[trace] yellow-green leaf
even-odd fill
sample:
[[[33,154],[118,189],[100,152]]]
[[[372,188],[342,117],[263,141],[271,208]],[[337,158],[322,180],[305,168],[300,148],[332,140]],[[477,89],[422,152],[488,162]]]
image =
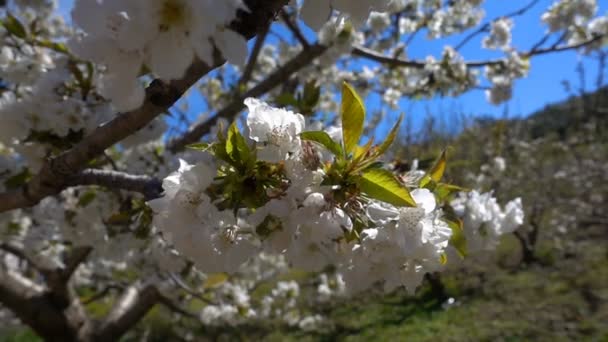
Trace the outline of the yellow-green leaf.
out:
[[[27,37],[27,33],[26,29],[22,23],[14,16],[10,12],[6,14],[6,18],[0,22],[6,29],[9,33],[19,38],[24,39]]]
[[[448,259],[447,254],[443,253],[440,256],[440,262],[442,265],[446,265],[448,261]]]
[[[377,154],[379,156],[385,153],[390,147],[396,138],[403,118],[403,113],[399,118],[398,120],[389,133],[387,137],[382,144],[378,146]]]
[[[362,192],[375,199],[398,206],[405,206],[414,207],[417,205],[406,187],[400,183],[390,171],[383,169],[369,169],[364,171],[359,180],[359,187]]]
[[[85,207],[89,205],[96,197],[96,192],[93,190],[89,190],[80,196],[77,205],[80,207]]]
[[[234,161],[243,165],[247,163],[250,156],[250,152],[249,147],[245,139],[241,134],[235,122],[230,127],[228,131],[226,143],[226,152],[230,158]]]
[[[362,100],[352,87],[348,83],[344,82],[342,92],[341,117],[344,148],[346,154],[351,153],[358,142],[363,132],[365,117],[365,108]]]
[[[446,220],[449,226],[452,230],[452,235],[449,241],[450,245],[452,245],[456,250],[461,258],[466,257],[467,253],[467,242],[464,233],[462,220],[458,219],[452,220]]]
[[[300,137],[304,140],[311,141],[320,144],[335,155],[338,156],[342,156],[343,152],[342,148],[339,143],[333,141],[331,137],[325,132],[321,131],[310,131],[306,132],[300,133]]]
[[[420,183],[420,187],[424,187],[432,181],[438,183],[442,178],[445,172],[447,161],[446,149],[444,150],[434,164],[430,171],[421,179]]]
[[[198,143],[196,143],[188,145],[185,147],[187,148],[199,151],[207,151],[211,146],[211,144],[202,142]]]
[[[224,273],[216,273],[214,274],[210,274],[206,279],[203,285],[203,289],[208,289],[217,287],[222,284],[228,280],[228,274]]]
[[[433,192],[437,196],[438,200],[442,201],[448,199],[448,197],[455,193],[460,192],[465,192],[469,191],[469,189],[463,188],[455,185],[444,183],[437,183]]]

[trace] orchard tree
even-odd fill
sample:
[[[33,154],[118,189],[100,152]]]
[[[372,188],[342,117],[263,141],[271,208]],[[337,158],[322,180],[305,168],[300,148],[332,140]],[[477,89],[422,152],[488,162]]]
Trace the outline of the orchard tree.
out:
[[[465,255],[494,248],[500,235],[514,231],[523,221],[522,203],[517,198],[502,208],[490,194],[480,194],[442,181],[448,155],[442,153],[430,169],[402,172],[390,167],[388,152],[399,131],[401,119],[397,119],[385,138],[376,140],[368,133],[380,114],[367,115],[363,99],[374,92],[383,98],[378,110],[396,109],[401,98],[457,95],[482,88],[492,104],[509,100],[515,80],[526,76],[534,56],[571,50],[586,54],[604,47],[608,40],[608,16],[598,16],[595,0],[531,1],[500,17],[484,19],[483,0],[298,0],[75,0],[68,25],[50,0],[1,0],[0,4],[0,305],[3,324],[25,324],[46,340],[113,341],[127,334],[156,304],[167,308],[174,334],[190,337],[193,329],[258,324],[282,324],[312,331],[324,323],[322,316],[305,306],[304,291],[322,303],[376,289],[387,292],[404,285],[412,293],[428,272],[439,272]],[[511,46],[511,28],[534,6],[548,6],[541,18],[548,30],[526,51]],[[410,44],[422,44],[420,34],[432,40],[464,32],[463,41],[421,61],[406,57]],[[481,48],[502,51],[501,59],[469,61],[458,50],[483,35]],[[275,281],[291,268],[310,272],[312,291],[293,281]],[[273,289],[251,296],[264,281],[274,285]],[[102,302],[108,310],[91,309]]]

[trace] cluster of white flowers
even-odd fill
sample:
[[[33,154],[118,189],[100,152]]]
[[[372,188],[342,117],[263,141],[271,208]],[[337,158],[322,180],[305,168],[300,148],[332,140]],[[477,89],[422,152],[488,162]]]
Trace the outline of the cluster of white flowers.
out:
[[[299,134],[306,130],[304,118],[299,114],[272,107],[256,99],[248,99],[247,136],[255,144],[258,160],[281,166],[287,179],[280,189],[268,189],[274,194],[271,199],[253,212],[245,208],[238,210],[220,209],[222,200],[211,198],[206,190],[213,185],[219,169],[209,162],[192,165],[183,162],[179,169],[164,180],[165,197],[149,202],[155,213],[155,225],[181,254],[190,259],[202,272],[236,272],[240,265],[259,252],[284,254],[291,266],[308,271],[318,271],[331,264],[336,265],[343,278],[348,292],[360,291],[382,282],[387,292],[402,284],[413,291],[420,283],[425,272],[440,270],[452,229],[441,219],[442,214],[432,193],[426,189],[413,190],[412,195],[418,206],[398,208],[389,204],[373,200],[366,201],[358,210],[339,206],[332,201],[332,187],[322,185],[325,174],[319,161],[326,158],[317,147],[300,140]],[[343,237],[354,230],[354,214],[364,215],[369,222],[369,227],[361,232],[361,240],[349,242]]]
[[[305,0],[300,12],[301,17],[311,28],[317,31],[327,22],[330,17],[333,9],[339,11],[341,15],[346,15],[356,27],[363,24],[368,17],[371,11],[381,11],[387,7],[392,0],[361,0],[357,1],[343,0]]]
[[[428,32],[429,37],[436,38],[449,35],[477,25],[483,18],[485,14],[484,10],[479,8],[481,4],[482,0],[457,0],[453,1],[450,1],[448,7],[439,9],[433,12],[428,24],[429,34]],[[432,5],[433,3],[440,4],[440,2],[429,1]],[[422,3],[426,3],[427,1],[422,1]]]
[[[593,17],[597,11],[597,0],[560,0],[553,3],[549,9],[542,15],[541,20],[547,24],[551,32],[570,29],[574,26],[579,26]]]
[[[509,47],[511,43],[511,31],[514,25],[512,20],[508,18],[502,18],[493,22],[492,21],[490,35],[483,40],[482,44],[484,48],[493,49],[505,49]]]
[[[106,66],[107,70],[102,79],[102,94],[110,100],[118,110],[126,111],[136,108],[144,101],[144,88],[138,78],[146,67],[156,76],[166,80],[181,78],[196,56],[209,65],[213,65],[213,53],[214,45],[231,63],[240,64],[244,63],[247,53],[246,39],[226,27],[236,16],[238,9],[246,9],[240,0],[230,0],[217,2],[188,0],[156,0],[152,1],[132,0],[77,0],[72,13],[74,23],[84,31],[85,35],[71,41],[70,46],[75,53],[81,57]]]
[[[466,194],[461,194],[460,197],[452,201],[451,204],[458,215],[464,218],[464,232],[467,243],[467,249],[469,253],[473,253],[495,249],[499,242],[500,237],[505,234],[514,232],[517,228],[523,224],[524,216],[521,199],[517,198],[507,203],[503,210],[491,193],[480,193],[477,191],[472,191]]]
[[[21,88],[18,94],[11,92],[6,92],[5,99],[0,105],[0,141],[20,151],[28,160],[34,171],[45,156],[48,150],[52,149],[51,138],[68,139],[70,133],[83,136],[111,118],[113,113],[107,102],[101,100],[93,94],[85,94],[68,68],[67,61],[63,60],[61,64],[53,69],[42,74],[32,86]],[[91,87],[95,86],[95,79],[91,79]]]
[[[512,96],[512,87],[515,79],[527,76],[529,68],[529,59],[523,57],[515,51],[512,50],[507,53],[507,58],[503,59],[502,63],[486,67],[485,73],[488,80],[492,83],[492,87],[486,91],[486,96],[489,102],[493,104],[499,104],[510,100]]]

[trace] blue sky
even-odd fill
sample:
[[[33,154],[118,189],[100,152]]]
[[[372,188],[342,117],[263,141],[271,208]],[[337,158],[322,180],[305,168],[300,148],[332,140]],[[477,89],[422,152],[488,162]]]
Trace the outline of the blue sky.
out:
[[[398,112],[406,112],[417,128],[429,112],[435,115],[454,111],[468,115],[501,117],[506,114],[510,117],[526,116],[542,108],[547,104],[565,99],[568,95],[561,82],[567,79],[577,90],[580,85],[576,67],[578,62],[582,61],[587,74],[586,90],[593,90],[598,68],[597,63],[591,59],[582,57],[575,52],[570,51],[534,57],[531,61],[531,68],[528,77],[516,81],[513,99],[506,104],[495,106],[487,102],[483,90],[474,90],[455,98],[436,98],[424,100],[403,99],[398,110],[391,113],[381,127],[388,126],[395,119]],[[542,0],[523,16],[515,18],[515,26],[513,30],[513,46],[521,51],[528,50],[542,37],[546,30],[540,20],[540,16],[551,4],[554,0]],[[413,58],[423,58],[429,55],[440,56],[444,45],[459,43],[466,33],[439,40],[427,40],[423,35],[419,35],[408,48],[408,57]],[[486,20],[509,13],[528,4],[531,0],[485,0]],[[466,60],[477,60],[500,57],[502,53],[480,49],[483,33],[469,42],[461,51]],[[74,0],[59,0],[61,13],[68,13]],[[371,97],[366,100],[369,111],[378,106],[378,98]],[[599,1],[600,5],[599,15],[608,12],[608,1]],[[193,113],[201,111],[196,104],[200,102],[194,99],[190,102]]]

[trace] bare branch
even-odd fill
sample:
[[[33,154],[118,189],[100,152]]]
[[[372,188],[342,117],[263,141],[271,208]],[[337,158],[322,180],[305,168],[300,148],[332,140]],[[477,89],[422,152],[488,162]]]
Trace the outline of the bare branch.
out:
[[[147,285],[140,289],[137,284],[126,289],[122,296],[116,303],[100,327],[95,333],[95,339],[101,341],[116,341],[126,332],[131,328],[145,316],[151,308],[159,302],[161,297],[159,292],[156,287],[152,285]]]
[[[0,242],[0,249],[13,255],[26,262],[31,267],[37,271],[44,276],[55,270],[49,268],[42,265],[37,261],[29,255],[28,255],[26,251],[19,247],[13,244],[4,242]]]
[[[281,18],[288,28],[300,43],[305,49],[309,47],[310,45],[306,38],[304,36],[299,28],[298,29],[297,23],[294,23],[291,18],[289,14],[284,11],[281,14]]]
[[[239,81],[238,86],[245,85],[250,81],[254,70],[257,63],[257,60],[261,51],[269,31],[269,25],[267,25],[258,35],[256,39],[255,44],[248,62]]]
[[[309,64],[312,59],[316,58],[328,49],[324,46],[320,45],[312,45],[304,50],[257,85],[245,93],[237,97],[225,107],[216,113],[217,114],[205,122],[192,127],[188,132],[181,137],[170,142],[168,148],[175,153],[184,149],[189,144],[194,143],[210,131],[213,126],[220,118],[233,119],[244,107],[243,101],[248,97],[256,97],[264,94],[281,84],[295,73]]]
[[[405,67],[422,69],[427,64],[423,61],[399,59],[384,55],[382,53],[360,46],[354,46],[352,53],[353,55],[366,58],[377,62],[383,64],[394,67]],[[578,49],[594,43],[603,38],[605,36],[599,35],[583,42],[575,44],[562,46],[555,46],[548,48],[531,50],[520,54],[526,57],[530,57],[549,53],[560,52]],[[493,59],[495,60],[479,61],[470,61],[465,63],[468,68],[476,68],[505,63],[503,59]]]
[[[162,113],[166,112],[188,89],[203,76],[225,62],[216,54],[213,66],[199,61],[194,62],[188,69],[182,79],[166,82],[159,80],[154,80],[146,90],[146,96],[143,105],[139,108],[126,113],[119,114],[111,121],[99,127],[71,149],[49,159],[42,167],[39,173],[32,178],[21,190],[0,194],[0,212],[36,205],[41,199],[58,193],[67,187],[69,178],[86,167],[89,160],[103,153],[106,149],[142,128]],[[231,24],[231,28],[249,38],[256,34],[261,26],[267,25],[274,17],[280,8],[287,3],[287,0],[257,1],[245,1],[250,11],[238,11],[238,19]]]
[[[138,192],[144,195],[147,200],[154,199],[160,197],[163,191],[162,186],[162,181],[156,178],[143,175],[132,175],[127,173],[115,171],[92,169],[87,169],[70,179],[68,186],[91,185],[96,185],[105,187],[109,189],[125,190],[129,191]]]
[[[490,21],[484,24],[478,29],[474,31],[465,37],[460,43],[455,46],[455,50],[459,50],[467,43],[476,36],[481,33],[486,32],[491,28],[491,24],[501,19],[517,17],[518,16],[522,16],[539,2],[539,0],[533,0],[523,7],[515,11],[505,15],[501,16]]]
[[[65,308],[57,306],[50,294],[41,287],[35,284],[30,280],[15,272],[0,270],[0,302],[12,311],[21,321],[29,326],[39,335],[50,341],[54,341],[79,340],[79,336],[86,333],[90,325],[86,316],[82,316],[80,312],[75,311],[72,307]]]

